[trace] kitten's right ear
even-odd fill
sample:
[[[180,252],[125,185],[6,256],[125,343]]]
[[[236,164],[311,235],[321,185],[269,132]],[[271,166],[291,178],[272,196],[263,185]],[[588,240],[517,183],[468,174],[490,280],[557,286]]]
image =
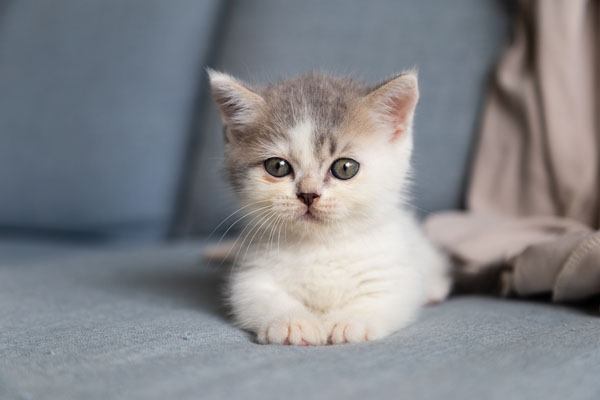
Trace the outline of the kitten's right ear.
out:
[[[227,74],[210,69],[207,69],[211,88],[212,96],[218,107],[224,124],[229,127],[235,129],[253,122],[258,116],[265,102],[263,98],[243,83],[235,78]]]

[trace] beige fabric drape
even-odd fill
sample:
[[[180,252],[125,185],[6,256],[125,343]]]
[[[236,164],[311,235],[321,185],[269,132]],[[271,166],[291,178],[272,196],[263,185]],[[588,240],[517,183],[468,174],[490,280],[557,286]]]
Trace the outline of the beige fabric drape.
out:
[[[450,252],[460,264],[459,285],[473,288],[491,277],[504,294],[528,295],[549,292],[555,301],[579,300],[600,293],[600,143],[600,0],[533,0],[520,2],[513,41],[501,59],[486,103],[467,196],[467,211],[443,213],[431,216],[426,222],[426,232],[442,247]],[[489,280],[485,287],[490,291]]]

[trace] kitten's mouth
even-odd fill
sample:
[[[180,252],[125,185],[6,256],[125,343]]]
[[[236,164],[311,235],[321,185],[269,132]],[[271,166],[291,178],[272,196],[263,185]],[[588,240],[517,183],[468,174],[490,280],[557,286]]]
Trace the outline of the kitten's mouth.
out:
[[[317,222],[321,220],[313,214],[310,210],[311,209],[307,209],[305,213],[299,218],[302,220],[316,222]]]

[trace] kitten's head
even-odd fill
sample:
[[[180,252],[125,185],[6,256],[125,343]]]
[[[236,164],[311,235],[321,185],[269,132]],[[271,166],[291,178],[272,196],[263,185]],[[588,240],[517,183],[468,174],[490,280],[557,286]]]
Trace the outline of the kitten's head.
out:
[[[284,222],[288,230],[309,231],[369,221],[382,217],[393,207],[397,207],[407,178],[412,147],[412,121],[418,98],[417,76],[415,72],[404,73],[373,87],[368,87],[346,78],[336,78],[314,73],[262,87],[252,87],[226,74],[209,70],[209,74],[213,97],[219,108],[225,128],[226,152],[226,167],[231,182],[243,205],[265,220]]]

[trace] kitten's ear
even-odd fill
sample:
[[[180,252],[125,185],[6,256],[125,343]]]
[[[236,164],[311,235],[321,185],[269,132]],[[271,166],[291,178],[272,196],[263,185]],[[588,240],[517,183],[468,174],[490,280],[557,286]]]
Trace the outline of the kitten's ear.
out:
[[[369,107],[376,113],[376,118],[393,129],[393,140],[410,133],[415,109],[419,98],[418,79],[416,71],[408,71],[400,74],[372,88],[365,98]]]
[[[239,80],[227,74],[210,69],[207,69],[211,88],[212,96],[218,107],[224,124],[231,128],[238,128],[244,125],[251,123],[256,120],[264,104],[264,99],[245,84]]]

